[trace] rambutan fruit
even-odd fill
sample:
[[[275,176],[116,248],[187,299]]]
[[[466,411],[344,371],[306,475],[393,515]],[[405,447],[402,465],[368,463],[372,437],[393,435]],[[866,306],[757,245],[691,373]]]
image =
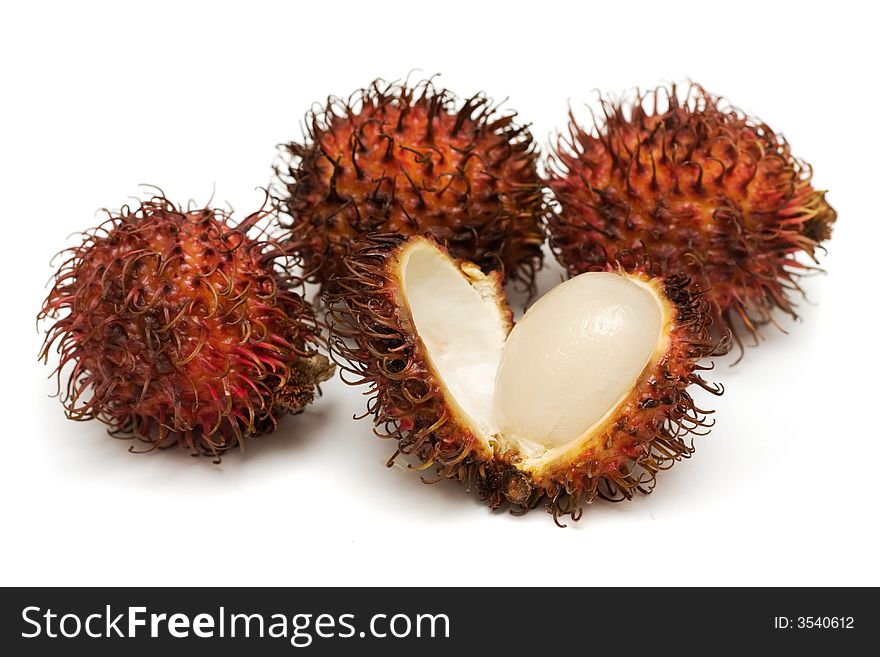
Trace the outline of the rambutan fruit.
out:
[[[707,327],[709,319],[705,302],[687,290],[687,277],[650,278],[643,272],[608,271],[582,274],[560,284],[536,302],[516,325],[505,300],[499,272],[484,273],[473,263],[453,259],[444,248],[429,238],[374,234],[344,260],[350,274],[337,280],[338,290],[325,295],[331,332],[331,352],[348,383],[368,385],[372,394],[368,407],[378,436],[397,440],[397,449],[389,464],[400,454],[415,456],[423,471],[436,465],[438,478],[453,478],[475,486],[493,509],[507,501],[518,512],[544,503],[556,520],[567,514],[578,520],[583,504],[598,498],[621,500],[652,490],[656,474],[694,451],[689,434],[712,426],[705,412],[697,408],[687,388],[693,383],[719,395],[722,389],[706,383],[699,373],[708,367],[698,362],[715,351]]]
[[[311,308],[298,291],[301,282],[284,272],[285,254],[274,245],[246,235],[265,213],[255,213],[234,227],[224,211],[208,208],[186,211],[158,196],[132,210],[128,206],[85,235],[81,244],[67,250],[38,318],[55,320],[46,335],[40,358],[47,361],[53,347],[61,354],[57,372],[60,395],[69,418],[77,420],[99,419],[108,425],[113,435],[138,438],[156,449],[180,443],[196,454],[216,455],[252,435],[273,430],[281,414],[301,411],[315,396],[317,385],[331,376],[334,366],[314,349],[320,334]]]
[[[747,116],[693,83],[681,99],[675,85],[636,95],[631,101],[614,103],[601,99],[602,118],[591,132],[581,127],[571,114],[567,136],[561,135],[550,158],[548,182],[560,207],[549,215],[548,230],[551,248],[571,274],[604,269],[610,263],[622,261],[649,263],[653,273],[688,275],[710,304],[716,328],[732,330],[735,339],[739,322],[758,340],[760,325],[773,321],[775,307],[796,318],[791,292],[801,290],[797,279],[814,266],[797,259],[802,252],[816,261],[816,250],[829,238],[836,215],[822,192],[813,189],[811,166],[792,156],[788,142],[764,123]]]
[[[546,209],[542,183],[536,168],[537,155],[530,131],[515,122],[516,113],[502,112],[482,93],[460,102],[449,90],[436,88],[429,79],[413,86],[377,80],[345,101],[331,96],[324,108],[307,116],[308,135],[304,143],[289,143],[284,148],[286,165],[275,168],[279,181],[279,205],[285,217],[285,247],[302,258],[307,280],[326,285],[333,276],[343,274],[342,259],[352,248],[352,244],[372,232],[430,236],[447,246],[455,256],[471,260],[487,271],[501,268],[509,278],[532,287],[535,270],[541,266],[544,236],[541,228]]]

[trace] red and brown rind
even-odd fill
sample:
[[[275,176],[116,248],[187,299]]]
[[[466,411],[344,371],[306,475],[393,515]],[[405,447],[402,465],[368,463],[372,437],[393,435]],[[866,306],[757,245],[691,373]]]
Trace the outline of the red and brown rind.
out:
[[[377,436],[397,440],[397,449],[389,463],[400,454],[415,456],[421,463],[420,471],[436,467],[437,479],[450,478],[464,482],[495,508],[507,503],[520,513],[543,504],[556,520],[563,515],[578,519],[583,505],[599,498],[615,501],[631,498],[635,492],[650,493],[657,473],[694,452],[690,436],[709,428],[705,412],[696,407],[687,387],[695,384],[717,395],[721,390],[706,383],[699,373],[707,368],[698,361],[715,353],[717,345],[709,336],[708,304],[692,291],[685,276],[671,276],[662,286],[675,314],[667,351],[655,361],[651,374],[645,374],[619,410],[612,428],[588,441],[591,448],[583,450],[573,461],[534,474],[517,468],[518,454],[489,451],[445,399],[443,390],[432,371],[402,294],[397,264],[408,240],[397,235],[373,235],[344,260],[349,273],[339,278],[337,291],[324,294],[331,328],[331,352],[348,384],[368,386],[370,395],[365,416],[372,416]]]
[[[328,284],[331,277],[345,272],[342,260],[356,241],[373,232],[431,236],[449,248],[453,255],[476,263],[486,271],[502,268],[507,276],[530,287],[542,261],[543,225],[546,211],[542,180],[538,174],[536,148],[527,126],[517,125],[514,113],[503,113],[482,93],[461,101],[448,90],[435,88],[430,80],[413,85],[376,81],[347,100],[330,97],[325,107],[306,116],[307,136],[305,142],[285,145],[286,163],[278,168],[278,203],[284,218],[284,245],[302,259],[309,282]]]
[[[551,248],[571,274],[600,270],[630,257],[655,264],[654,275],[686,274],[709,301],[716,328],[735,331],[739,322],[757,338],[760,325],[771,321],[774,307],[796,316],[791,293],[799,290],[798,277],[811,267],[796,259],[800,251],[814,259],[821,243],[829,238],[837,214],[826,201],[824,192],[813,189],[811,166],[792,156],[788,142],[765,124],[751,118],[693,84],[682,101],[674,85],[637,96],[629,103],[602,102],[602,121],[592,132],[580,126],[572,115],[567,135],[561,136],[550,159],[548,182],[559,204],[559,212],[551,213],[547,225]]]
[[[71,420],[100,419],[118,436],[139,438],[155,449],[182,443],[194,453],[214,455],[243,442],[246,436],[272,430],[282,414],[300,410],[314,398],[317,383],[329,376],[328,361],[313,350],[319,334],[313,312],[300,293],[300,282],[275,267],[285,256],[275,245],[250,239],[246,233],[263,215],[256,213],[234,228],[224,212],[208,208],[185,212],[159,196],[133,210],[127,207],[84,235],[83,243],[62,253],[64,259],[38,318],[52,320],[40,356],[46,361],[54,348],[61,356],[57,371],[61,399]]]

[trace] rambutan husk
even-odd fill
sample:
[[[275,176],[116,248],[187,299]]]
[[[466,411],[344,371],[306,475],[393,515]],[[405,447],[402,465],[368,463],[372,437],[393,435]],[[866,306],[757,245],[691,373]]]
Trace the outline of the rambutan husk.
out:
[[[647,494],[653,489],[657,474],[694,453],[693,436],[705,433],[714,422],[707,418],[711,412],[697,408],[687,388],[693,384],[718,395],[723,388],[707,383],[700,374],[712,367],[701,361],[717,352],[720,343],[710,337],[708,305],[681,274],[655,279],[640,271],[628,274],[654,289],[663,300],[669,346],[653,356],[635,384],[587,445],[573,448],[563,461],[533,470],[522,470],[522,458],[503,441],[482,441],[455,400],[450,398],[419,334],[401,287],[400,264],[406,252],[419,238],[375,234],[363,241],[344,261],[348,274],[339,278],[335,291],[325,293],[332,357],[338,363],[345,383],[368,387],[370,396],[364,417],[372,417],[376,436],[397,442],[389,466],[402,454],[415,470],[424,473],[433,468],[436,474],[427,484],[450,478],[464,483],[494,509],[505,505],[518,515],[543,504],[558,524],[564,515],[579,520],[583,506],[598,498],[611,501],[630,500],[636,492]],[[457,260],[456,265],[483,297],[496,288],[500,321],[508,335],[513,326],[513,315],[503,302],[500,275],[481,273],[473,263]]]
[[[468,259],[486,270],[502,269],[507,277],[532,289],[535,273],[542,265],[543,222],[547,209],[537,165],[537,151],[527,126],[517,124],[515,112],[503,112],[481,93],[461,101],[449,90],[436,88],[430,79],[414,85],[378,80],[344,100],[332,96],[323,108],[306,116],[306,141],[283,146],[284,163],[277,167],[277,202],[283,216],[283,246],[302,259],[307,281],[328,285],[333,276],[346,273],[341,261],[355,242],[372,232],[427,235],[447,246],[456,257]]]
[[[135,208],[112,212],[100,226],[83,234],[83,242],[61,253],[64,260],[54,276],[54,284],[37,318],[52,321],[39,357],[47,363],[52,350],[60,354],[56,374],[61,399],[69,419],[104,421],[113,436],[138,439],[148,445],[147,451],[182,444],[194,454],[217,456],[231,447],[243,445],[247,437],[274,430],[281,415],[300,412],[319,393],[318,384],[331,376],[335,367],[315,349],[320,341],[319,324],[301,292],[302,282],[288,272],[293,263],[277,244],[250,238],[247,234],[266,214],[256,212],[234,227],[225,211],[209,208],[185,211],[159,195]]]
[[[788,143],[767,125],[743,113],[693,83],[681,99],[677,85],[662,87],[617,103],[601,98],[601,116],[595,117],[593,129],[583,128],[571,113],[567,133],[560,136],[549,160],[548,183],[558,203],[558,211],[548,214],[547,230],[552,251],[571,274],[598,270],[622,261],[650,264],[653,275],[686,275],[703,291],[719,333],[729,329],[742,350],[737,328],[744,327],[758,343],[761,325],[774,322],[774,308],[797,318],[792,292],[803,293],[798,279],[817,265],[817,252],[828,238],[837,215],[825,199],[825,192],[813,189],[811,166],[793,156]],[[800,253],[813,260],[813,265],[801,261]]]

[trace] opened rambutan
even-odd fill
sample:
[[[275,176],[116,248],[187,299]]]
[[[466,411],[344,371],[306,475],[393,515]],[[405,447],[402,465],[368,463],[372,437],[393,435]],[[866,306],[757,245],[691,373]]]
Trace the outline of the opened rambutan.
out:
[[[255,434],[273,430],[281,414],[299,411],[314,399],[317,385],[333,373],[333,365],[313,349],[319,334],[312,310],[298,291],[299,281],[283,272],[285,254],[274,245],[246,236],[264,213],[255,213],[235,227],[223,211],[207,208],[186,212],[158,196],[133,211],[127,207],[84,236],[83,243],[68,250],[38,318],[55,320],[46,337],[40,357],[46,361],[53,346],[61,356],[57,371],[62,400],[69,418],[79,420],[96,418],[106,423],[114,434],[138,438],[156,448],[183,444],[195,453],[216,455]]]
[[[569,513],[576,521],[583,505],[598,497],[611,500],[631,499],[635,491],[650,493],[657,473],[694,451],[688,434],[712,425],[694,403],[687,387],[694,383],[716,394],[722,391],[701,379],[699,360],[713,353],[706,304],[687,290],[687,277],[651,278],[641,272],[586,273],[562,283],[536,302],[514,327],[497,272],[485,274],[475,264],[453,259],[444,248],[428,238],[374,235],[344,260],[350,274],[337,280],[338,291],[325,295],[331,328],[331,352],[352,384],[369,385],[373,395],[367,407],[379,436],[397,440],[396,454],[412,455],[421,461],[420,471],[436,465],[439,476],[472,483],[493,509],[506,501],[522,512],[544,502],[556,520]]]
[[[683,274],[691,278],[710,304],[717,328],[735,330],[739,321],[757,340],[760,325],[772,321],[774,307],[796,317],[791,291],[800,291],[798,276],[814,267],[797,259],[801,252],[815,260],[820,243],[829,238],[836,213],[811,183],[811,167],[792,156],[788,143],[766,125],[743,114],[694,84],[681,99],[675,85],[636,96],[630,103],[601,102],[605,121],[588,132],[572,116],[567,137],[561,135],[550,161],[549,184],[559,204],[559,211],[550,215],[548,225],[550,243],[559,260],[572,274],[603,269],[609,264],[623,261],[649,263],[653,273]]]
[[[427,81],[411,86],[378,80],[345,101],[331,96],[324,108],[307,116],[307,141],[285,145],[286,165],[276,170],[280,181],[279,205],[287,217],[285,247],[302,258],[308,281],[326,284],[331,277],[345,272],[340,261],[351,249],[352,243],[373,232],[431,236],[449,248],[454,255],[475,262],[486,271],[502,268],[507,276],[531,288],[535,270],[541,266],[543,235],[541,227],[546,208],[541,181],[536,168],[537,155],[530,132],[515,122],[515,113],[502,113],[481,93],[460,102],[452,93]]]

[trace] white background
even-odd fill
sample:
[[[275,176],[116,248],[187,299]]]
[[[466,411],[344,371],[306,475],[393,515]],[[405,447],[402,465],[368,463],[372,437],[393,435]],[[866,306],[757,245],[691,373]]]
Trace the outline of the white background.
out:
[[[18,3],[0,16],[0,146],[3,242],[2,395],[4,423],[0,456],[0,584],[251,584],[255,585],[426,584],[803,584],[878,585],[877,378],[878,89],[872,72],[880,55],[868,3],[557,3],[411,2],[169,3]],[[790,335],[774,332],[736,368],[724,362],[715,373],[729,391],[716,403],[718,428],[697,443],[697,455],[661,477],[655,494],[622,505],[594,504],[577,525],[560,531],[540,509],[523,518],[489,510],[455,483],[425,487],[413,473],[382,466],[393,447],[372,437],[369,422],[350,420],[365,404],[358,391],[332,380],[321,400],[274,435],[249,442],[245,455],[229,454],[220,467],[177,451],[134,457],[99,424],[65,421],[46,368],[35,359],[42,338],[33,327],[55,252],[74,242],[67,235],[96,224],[98,207],[117,207],[141,193],[138,183],[159,184],[171,199],[227,202],[244,214],[259,206],[278,142],[299,138],[304,111],[331,93],[346,95],[377,77],[400,78],[413,69],[443,74],[439,81],[464,96],[483,89],[530,121],[542,146],[565,122],[568,102],[577,107],[595,98],[594,89],[615,93],[691,77],[779,129],[815,168],[815,181],[840,214],[822,275],[805,281],[811,303],[800,303],[803,322],[782,321]],[[543,292],[559,277],[559,268],[551,264],[541,277]]]

